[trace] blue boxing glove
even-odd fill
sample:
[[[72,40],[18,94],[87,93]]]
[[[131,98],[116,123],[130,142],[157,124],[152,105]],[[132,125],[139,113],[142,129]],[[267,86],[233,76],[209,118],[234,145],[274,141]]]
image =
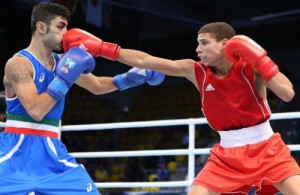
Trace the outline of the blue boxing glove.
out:
[[[141,85],[147,82],[150,85],[158,85],[162,83],[165,77],[166,76],[162,73],[148,69],[132,68],[126,73],[122,73],[124,74],[117,75],[113,78],[113,82],[116,87],[121,91],[129,88]]]
[[[57,66],[55,70],[56,75],[52,82],[49,84],[46,91],[55,99],[58,101],[58,100],[62,99],[69,90],[69,89],[75,82],[81,74],[81,73],[85,74],[89,73],[94,69],[95,65],[95,61],[93,57],[86,51],[83,49],[77,47],[73,47],[75,48],[72,48],[67,52],[63,54],[57,64]]]

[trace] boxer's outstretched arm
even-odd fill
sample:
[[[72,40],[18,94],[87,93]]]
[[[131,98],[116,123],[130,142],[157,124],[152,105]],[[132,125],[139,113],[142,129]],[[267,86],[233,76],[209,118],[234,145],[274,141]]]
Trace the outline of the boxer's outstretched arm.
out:
[[[95,57],[102,57],[111,60],[117,60],[121,62],[130,66],[147,69],[150,69],[164,73],[168,75],[175,76],[185,77],[191,80],[191,75],[194,75],[194,65],[195,61],[190,59],[178,60],[172,60],[155,57],[143,52],[135,50],[126,49],[122,49],[118,44],[106,42],[103,41],[99,38],[81,29],[76,28],[70,30],[66,32],[63,38],[63,46],[65,51],[67,51],[73,47],[82,47]]]
[[[76,80],[76,84],[80,86],[97,95],[109,93],[118,90],[122,91],[123,90],[141,85],[145,83],[152,85],[159,85],[164,81],[165,75],[162,73],[148,69],[133,68],[125,73],[119,74],[113,77],[106,77],[102,76],[98,77],[92,74],[83,74]]]
[[[191,59],[173,60],[157,57],[156,57],[144,52],[136,50],[122,48],[117,59],[120,62],[126,64],[130,66],[141,68],[146,68],[154,70],[165,73],[166,74],[171,76],[188,77],[194,74],[193,69],[194,71],[194,67],[195,61]]]
[[[81,74],[81,76],[76,80],[76,84],[81,87],[96,95],[106,94],[117,90],[116,86],[113,83],[113,77],[103,76],[98,76],[91,73],[87,74]]]

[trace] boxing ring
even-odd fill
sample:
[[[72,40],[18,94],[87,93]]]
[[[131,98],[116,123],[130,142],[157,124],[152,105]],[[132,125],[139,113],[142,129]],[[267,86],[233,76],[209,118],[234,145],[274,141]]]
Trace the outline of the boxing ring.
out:
[[[173,126],[184,125],[188,126],[189,144],[187,149],[156,150],[148,150],[126,151],[100,152],[76,152],[70,153],[76,158],[109,158],[128,157],[155,156],[159,156],[188,155],[188,160],[187,175],[186,180],[180,181],[167,181],[161,182],[157,181],[153,182],[106,182],[96,183],[96,186],[100,188],[127,188],[150,187],[188,187],[192,182],[195,176],[195,155],[205,154],[209,153],[210,148],[195,148],[195,129],[196,125],[200,125],[207,124],[207,120],[204,118],[194,118],[190,119],[168,120],[147,121],[141,122],[126,122],[114,123],[100,124],[78,125],[60,125],[61,133],[68,131],[105,130],[119,130],[123,128],[135,128],[154,127]],[[300,119],[300,112],[288,112],[286,113],[276,113],[272,114],[271,120],[277,120]],[[300,144],[295,145],[288,145],[291,151],[300,151]]]

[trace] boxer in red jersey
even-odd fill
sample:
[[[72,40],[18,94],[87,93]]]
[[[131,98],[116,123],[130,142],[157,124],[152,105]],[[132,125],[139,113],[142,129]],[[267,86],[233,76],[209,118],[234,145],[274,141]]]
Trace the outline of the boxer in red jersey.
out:
[[[267,88],[285,102],[290,102],[295,95],[291,81],[280,72],[278,67],[267,55],[266,51],[250,38],[242,35],[236,36],[235,31],[229,24],[221,22],[205,24],[199,31],[197,38],[198,44],[196,51],[201,61],[197,62],[191,59],[172,60],[156,57],[140,51],[120,48],[117,44],[104,42],[98,38],[80,29],[71,29],[65,34],[63,42],[65,51],[74,46],[83,45],[94,57],[102,57],[118,61],[131,66],[142,68],[150,68],[164,73],[171,76],[185,77],[195,85],[199,91],[203,111],[211,127],[220,134],[220,142],[211,149],[209,158],[206,164],[196,177],[189,191],[189,195],[242,194],[247,194],[253,184],[257,194],[266,195],[276,194],[280,191],[286,195],[300,195],[300,169],[297,163],[291,155],[289,149],[282,140],[279,134],[273,132],[269,122],[271,112],[267,102]],[[112,51],[113,55],[106,55]]]

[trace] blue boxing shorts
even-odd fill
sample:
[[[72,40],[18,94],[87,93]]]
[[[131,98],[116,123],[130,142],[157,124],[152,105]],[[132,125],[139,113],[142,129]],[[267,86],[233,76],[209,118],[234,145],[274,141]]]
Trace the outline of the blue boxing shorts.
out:
[[[0,195],[25,195],[29,194],[42,195],[98,195],[100,194],[97,188],[87,172],[82,165],[78,164],[72,156],[68,154],[68,152],[64,144],[59,139],[41,136],[18,134],[6,132],[1,132],[0,137]]]

